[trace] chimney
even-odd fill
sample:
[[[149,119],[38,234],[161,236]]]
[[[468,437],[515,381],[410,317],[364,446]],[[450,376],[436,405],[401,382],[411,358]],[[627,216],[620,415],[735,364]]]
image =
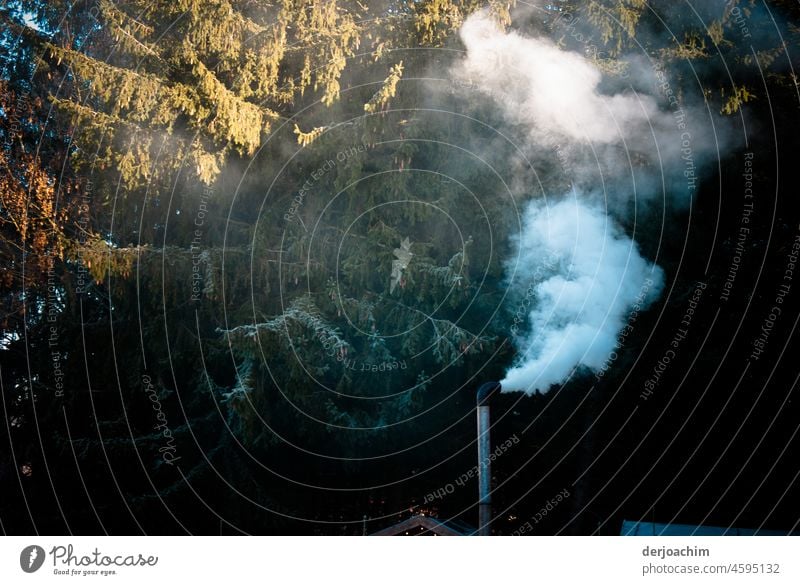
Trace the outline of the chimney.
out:
[[[477,535],[482,536],[490,536],[490,525],[492,517],[491,506],[491,465],[490,456],[491,452],[490,429],[491,425],[490,414],[490,404],[493,397],[500,391],[501,387],[498,382],[486,382],[480,386],[477,392],[477,426],[479,499],[478,504],[479,518]]]

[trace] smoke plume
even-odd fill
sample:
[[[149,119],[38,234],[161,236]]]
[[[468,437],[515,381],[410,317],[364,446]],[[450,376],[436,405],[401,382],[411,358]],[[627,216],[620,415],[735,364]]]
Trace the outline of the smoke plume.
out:
[[[641,87],[656,86],[656,75],[636,66],[638,92],[629,80],[627,88],[614,93],[601,91],[603,75],[593,62],[578,53],[562,50],[546,39],[529,38],[499,29],[486,13],[476,13],[465,22],[460,33],[468,54],[453,73],[499,106],[505,119],[526,135],[527,147],[535,157],[558,155],[570,186],[562,196],[532,200],[528,205],[517,240],[518,254],[506,267],[512,287],[528,286],[526,295],[519,301],[522,333],[514,329],[518,358],[501,383],[504,391],[544,391],[568,378],[576,368],[584,367],[596,372],[605,369],[618,345],[618,338],[631,315],[650,306],[659,296],[664,284],[664,271],[643,258],[636,243],[619,226],[617,219],[629,217],[631,206],[664,195],[664,201],[682,208],[691,198],[692,190],[660,188],[671,184],[674,174],[684,177],[679,126],[692,112],[674,108],[662,98],[641,91]],[[709,146],[696,140],[691,143],[692,174],[696,160],[708,154]]]
[[[587,141],[594,143],[615,144],[626,136],[641,136],[651,122],[660,127],[664,121],[652,96],[632,94],[601,95],[598,90],[602,75],[595,65],[578,53],[561,50],[548,39],[527,38],[515,33],[502,31],[486,13],[476,13],[465,22],[461,30],[461,37],[467,47],[467,58],[460,73],[478,81],[478,88],[490,93],[503,107],[511,121],[528,126],[534,139],[550,133],[574,142]]]
[[[501,384],[504,390],[544,390],[566,379],[579,364],[598,372],[610,358],[630,312],[644,309],[657,299],[663,285],[663,270],[642,258],[635,243],[601,210],[574,196],[550,205],[540,202],[530,204],[524,217],[523,230],[518,239],[519,261],[514,265],[518,282],[529,282],[528,294],[519,304],[524,309],[533,306],[527,313],[531,334],[517,339],[521,354],[519,363],[509,371]]]

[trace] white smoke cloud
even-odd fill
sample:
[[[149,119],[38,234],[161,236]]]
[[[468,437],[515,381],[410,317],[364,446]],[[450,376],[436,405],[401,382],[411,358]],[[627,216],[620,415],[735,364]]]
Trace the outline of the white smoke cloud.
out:
[[[659,127],[668,121],[652,96],[636,94],[601,95],[598,89],[603,75],[590,61],[578,53],[561,50],[548,39],[527,38],[515,33],[502,31],[485,12],[479,12],[467,19],[459,32],[468,51],[459,74],[477,82],[477,87],[489,93],[504,106],[505,112],[514,122],[527,125],[536,136],[551,133],[569,140],[608,144],[617,143],[627,136],[639,136],[653,123]]]
[[[641,208],[653,200],[682,209],[688,207],[696,185],[687,185],[685,172],[693,173],[731,140],[725,127],[708,128],[708,117],[703,106],[693,107],[677,102],[673,88],[657,75],[656,65],[641,57],[629,58],[627,78],[605,83],[603,75],[592,60],[579,53],[560,49],[550,39],[525,37],[515,32],[502,30],[485,11],[469,16],[459,32],[467,50],[466,56],[451,73],[462,85],[493,100],[509,123],[526,135],[527,149],[536,157],[543,154],[552,158],[555,150],[564,171],[564,182],[593,197],[601,197],[612,213],[623,215],[630,213],[633,197]]]
[[[501,384],[504,391],[546,391],[582,366],[598,372],[607,364],[630,314],[645,309],[659,297],[664,281],[664,271],[643,258],[635,242],[625,234],[606,210],[619,216],[627,213],[631,202],[661,196],[661,192],[653,188],[663,167],[672,168],[681,156],[678,128],[671,112],[660,106],[657,97],[632,90],[609,94],[600,91],[603,75],[591,61],[577,53],[562,50],[546,39],[529,38],[501,30],[484,11],[468,18],[460,32],[468,54],[453,73],[499,105],[505,118],[527,134],[527,147],[537,156],[553,156],[553,145],[567,163],[572,193],[561,198],[531,201],[524,218],[517,260],[506,268],[516,284],[534,281],[522,302],[529,333],[515,336],[519,356]],[[701,155],[704,146],[696,142],[694,153]],[[607,190],[598,193],[599,175]],[[640,73],[640,88],[647,81]]]
[[[531,282],[530,295],[521,301],[522,306],[532,305],[528,315],[531,334],[517,339],[521,353],[517,365],[510,370],[501,384],[504,391],[545,391],[568,377],[575,367],[583,365],[595,371],[601,369],[615,349],[618,336],[632,309],[643,310],[658,298],[664,282],[663,271],[640,256],[637,245],[601,210],[575,197],[549,205],[537,201],[528,207],[518,243],[519,253],[517,260],[509,269],[521,283]],[[542,266],[551,268],[542,274]]]

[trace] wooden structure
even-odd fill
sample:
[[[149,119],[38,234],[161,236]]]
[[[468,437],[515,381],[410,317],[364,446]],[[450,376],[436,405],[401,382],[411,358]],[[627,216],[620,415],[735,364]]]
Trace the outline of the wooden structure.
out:
[[[373,533],[373,536],[402,536],[406,535],[439,536],[468,536],[475,533],[475,529],[463,524],[452,521],[444,521],[420,514],[416,514],[396,524]]]

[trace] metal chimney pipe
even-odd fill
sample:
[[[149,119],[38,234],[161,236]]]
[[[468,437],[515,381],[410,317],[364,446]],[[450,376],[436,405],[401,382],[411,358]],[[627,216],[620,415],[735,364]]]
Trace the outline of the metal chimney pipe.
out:
[[[478,529],[478,536],[489,536],[492,516],[491,507],[491,465],[490,456],[491,452],[490,429],[491,424],[490,413],[490,405],[492,397],[500,391],[501,387],[498,382],[486,382],[479,387],[477,393],[477,433],[478,455],[478,477],[479,491],[478,510],[479,514]]]

